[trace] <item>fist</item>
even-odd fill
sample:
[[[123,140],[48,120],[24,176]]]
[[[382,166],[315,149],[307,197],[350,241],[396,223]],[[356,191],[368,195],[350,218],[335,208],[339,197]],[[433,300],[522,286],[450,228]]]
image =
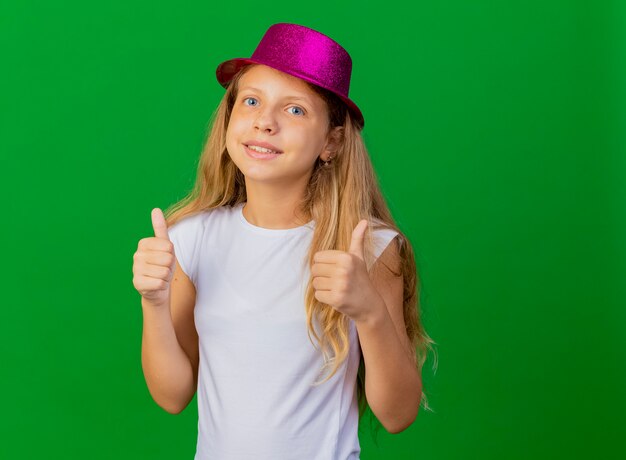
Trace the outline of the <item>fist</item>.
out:
[[[144,299],[155,305],[164,305],[169,302],[170,286],[175,268],[176,261],[173,244],[169,238],[166,221],[160,208],[154,208],[151,214],[152,224],[155,236],[144,238],[139,241],[137,250],[133,257],[133,282],[134,286]]]
[[[365,319],[373,313],[372,308],[379,304],[373,300],[379,295],[369,276],[364,258],[364,236],[368,224],[368,220],[361,220],[353,231],[349,252],[334,250],[317,251],[314,256],[314,262],[311,268],[312,281],[316,299],[329,305],[357,322]]]

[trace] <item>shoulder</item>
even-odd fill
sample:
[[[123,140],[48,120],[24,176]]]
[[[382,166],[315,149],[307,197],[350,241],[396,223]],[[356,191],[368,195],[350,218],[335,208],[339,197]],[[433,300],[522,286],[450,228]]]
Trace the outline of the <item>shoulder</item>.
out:
[[[219,208],[203,210],[188,214],[180,218],[168,227],[168,236],[174,247],[174,251],[178,262],[185,274],[196,284],[198,279],[197,275],[200,259],[199,254],[205,249],[207,238],[211,237],[212,231],[222,226],[220,216],[229,211]]]
[[[389,274],[399,276],[401,269],[402,258],[400,247],[401,235],[397,232],[389,240],[389,241],[382,250],[379,255],[375,260],[372,268],[374,272],[380,274],[381,270]]]
[[[379,260],[382,264],[394,266],[399,265],[400,257],[400,245],[403,240],[403,235],[397,230],[385,223],[374,218],[371,223],[371,231],[373,259],[371,264],[376,264]]]

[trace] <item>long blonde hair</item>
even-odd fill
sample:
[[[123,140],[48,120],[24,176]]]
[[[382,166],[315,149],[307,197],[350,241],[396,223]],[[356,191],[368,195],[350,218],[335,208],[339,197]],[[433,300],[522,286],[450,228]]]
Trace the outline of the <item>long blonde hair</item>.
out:
[[[394,229],[399,233],[398,246],[401,259],[400,273],[393,274],[403,277],[403,311],[407,334],[413,346],[415,364],[420,372],[428,354],[435,342],[425,332],[420,317],[418,279],[412,245],[396,225],[381,193],[359,126],[342,101],[332,93],[309,83],[310,88],[325,100],[329,111],[329,129],[340,127],[335,132],[338,147],[329,166],[324,166],[320,160],[315,165],[304,197],[301,202],[301,209],[315,224],[308,260],[309,266],[313,265],[313,257],[316,252],[331,249],[349,251],[352,230],[362,218],[371,221],[366,234],[364,253],[367,262],[372,260],[372,229],[384,227]],[[234,206],[247,200],[244,176],[229,156],[226,147],[226,132],[237,93],[239,79],[254,65],[248,65],[238,72],[229,84],[221,101],[211,117],[209,134],[199,159],[195,184],[187,196],[167,209],[165,213],[168,228],[185,217],[221,206]],[[315,299],[311,278],[308,282],[304,299],[309,337],[313,335],[320,346],[324,357],[324,368],[331,368],[330,373],[320,384],[331,378],[347,358],[349,347],[348,318],[330,306]],[[361,354],[357,382],[357,392],[360,418],[366,410],[364,360]],[[421,404],[429,410],[426,395],[422,390]],[[313,324],[316,317],[322,333],[318,335]]]

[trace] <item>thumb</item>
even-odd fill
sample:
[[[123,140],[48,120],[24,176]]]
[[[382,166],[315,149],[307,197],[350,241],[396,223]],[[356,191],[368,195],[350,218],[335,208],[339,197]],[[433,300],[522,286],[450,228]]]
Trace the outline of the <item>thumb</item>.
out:
[[[362,260],[364,260],[364,238],[365,232],[369,223],[366,219],[362,219],[357,225],[353,231],[352,236],[349,252],[357,256]]]
[[[164,217],[163,213],[160,208],[154,208],[151,213],[152,223],[153,228],[155,237],[169,240],[169,236],[166,221]]]

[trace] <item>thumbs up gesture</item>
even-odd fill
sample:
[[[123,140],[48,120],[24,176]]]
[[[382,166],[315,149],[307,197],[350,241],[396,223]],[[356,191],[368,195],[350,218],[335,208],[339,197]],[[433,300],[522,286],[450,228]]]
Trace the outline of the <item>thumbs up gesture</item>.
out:
[[[357,322],[364,320],[373,312],[371,308],[380,304],[375,302],[376,296],[380,297],[369,276],[364,258],[364,236],[368,224],[368,220],[361,220],[353,231],[349,251],[327,250],[315,252],[314,262],[311,268],[312,281],[316,299],[331,306]]]
[[[135,287],[145,300],[154,305],[165,305],[169,303],[170,287],[176,262],[173,243],[169,239],[167,225],[163,213],[160,208],[154,208],[151,214],[154,236],[141,239],[138,244],[138,248],[133,257],[133,283]]]

